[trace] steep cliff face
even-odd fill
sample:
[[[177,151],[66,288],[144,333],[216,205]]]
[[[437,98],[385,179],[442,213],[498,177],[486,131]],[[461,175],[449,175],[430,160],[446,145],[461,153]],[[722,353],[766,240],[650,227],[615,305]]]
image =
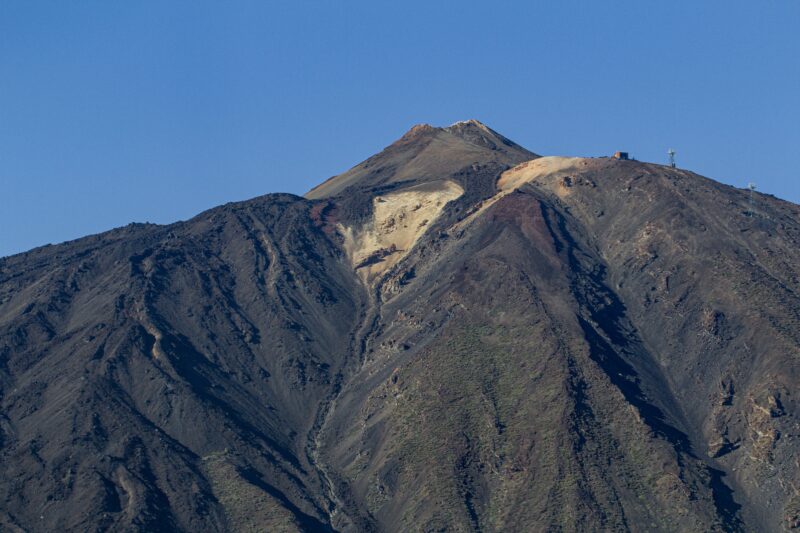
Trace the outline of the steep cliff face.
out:
[[[751,206],[745,193],[679,169],[607,158],[540,158],[474,120],[443,128],[417,126],[385,151],[312,190],[306,198],[276,194],[220,207],[171,226],[136,225],[0,260],[0,524],[8,530],[233,530],[340,531],[717,530],[778,531],[800,526],[800,478],[797,385],[800,369],[800,207],[760,194]]]

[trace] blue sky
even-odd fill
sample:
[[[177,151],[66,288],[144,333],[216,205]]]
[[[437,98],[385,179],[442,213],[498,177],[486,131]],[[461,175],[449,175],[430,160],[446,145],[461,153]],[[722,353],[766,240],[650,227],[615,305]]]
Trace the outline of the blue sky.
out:
[[[168,223],[222,203],[278,191],[300,193],[385,147],[416,122],[444,125],[466,118],[478,119],[537,153],[548,155],[605,155],[622,148],[642,160],[665,162],[668,147],[676,148],[679,166],[737,186],[756,181],[759,190],[800,203],[799,155],[800,135],[800,4],[797,0],[751,1],[705,1],[415,2],[138,1],[134,2],[3,0],[0,7],[0,256],[138,221]]]

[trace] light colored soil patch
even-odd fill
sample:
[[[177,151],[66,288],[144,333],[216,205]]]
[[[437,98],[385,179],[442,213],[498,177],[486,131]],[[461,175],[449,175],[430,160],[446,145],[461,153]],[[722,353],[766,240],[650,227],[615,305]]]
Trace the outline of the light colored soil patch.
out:
[[[373,220],[360,228],[351,228],[340,226],[340,231],[345,238],[345,249],[353,266],[365,281],[372,279],[393,266],[408,253],[417,241],[438,217],[447,203],[461,196],[464,191],[459,185],[451,181],[439,181],[373,198]]]
[[[578,157],[568,157],[550,156],[535,159],[521,164],[503,173],[498,181],[498,187],[501,192],[510,192],[529,182],[558,173],[567,173],[578,169],[586,164],[586,159]]]
[[[587,159],[576,157],[547,156],[525,162],[503,173],[497,182],[498,191],[495,195],[483,201],[474,212],[455,225],[453,229],[461,229],[470,223],[492,205],[505,196],[526,184],[537,180],[564,175],[582,168],[588,165]],[[554,192],[562,197],[569,195],[569,189],[560,184],[554,188]]]

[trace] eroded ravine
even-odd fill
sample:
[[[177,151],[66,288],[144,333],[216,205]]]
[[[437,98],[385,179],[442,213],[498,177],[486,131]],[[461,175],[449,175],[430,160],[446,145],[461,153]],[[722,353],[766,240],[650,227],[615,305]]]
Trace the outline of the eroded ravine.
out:
[[[320,403],[314,424],[308,436],[307,447],[307,456],[310,463],[316,470],[326,493],[328,518],[331,526],[334,530],[374,531],[378,528],[371,517],[363,513],[353,501],[346,485],[326,463],[323,456],[326,432],[329,422],[335,411],[337,402],[351,377],[358,374],[364,362],[369,340],[379,323],[380,317],[380,307],[377,287],[365,291],[358,323],[351,337],[348,355],[349,360],[335,376],[331,393]]]

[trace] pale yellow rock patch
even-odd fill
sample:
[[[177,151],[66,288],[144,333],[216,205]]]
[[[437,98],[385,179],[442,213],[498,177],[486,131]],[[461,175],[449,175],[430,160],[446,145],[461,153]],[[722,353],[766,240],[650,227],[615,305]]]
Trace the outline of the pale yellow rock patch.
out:
[[[400,191],[378,196],[373,199],[373,216],[371,221],[359,228],[339,226],[339,230],[344,237],[344,248],[353,266],[365,282],[389,269],[407,255],[417,241],[440,215],[447,203],[460,197],[464,191],[462,187],[453,181],[444,180],[436,182],[428,183]]]
[[[526,183],[555,174],[566,173],[578,169],[586,161],[585,158],[573,157],[547,156],[525,162],[503,173],[498,181],[498,189],[502,192],[508,193],[520,187]]]

